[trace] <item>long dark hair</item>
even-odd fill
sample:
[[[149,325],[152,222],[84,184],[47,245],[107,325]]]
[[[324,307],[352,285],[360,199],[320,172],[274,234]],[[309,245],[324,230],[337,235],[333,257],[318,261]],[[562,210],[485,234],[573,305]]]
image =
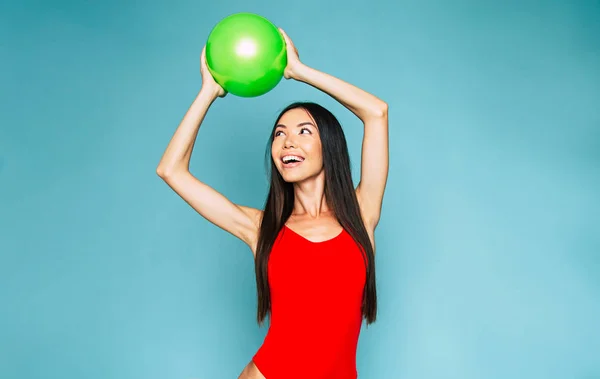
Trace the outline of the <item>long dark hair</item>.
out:
[[[267,158],[270,162],[267,168],[270,173],[270,187],[265,205],[258,238],[255,265],[258,303],[257,310],[257,319],[260,326],[270,311],[271,303],[267,272],[269,256],[278,234],[293,211],[295,194],[292,183],[284,181],[271,158],[271,148],[277,123],[284,113],[292,109],[301,108],[307,111],[313,118],[319,131],[322,147],[325,181],[325,196],[328,204],[341,226],[346,230],[362,249],[366,268],[366,283],[364,288],[362,304],[362,313],[368,325],[376,320],[377,304],[374,250],[362,219],[352,180],[349,155],[346,140],[340,123],[332,113],[320,105],[310,102],[297,102],[289,105],[281,111],[274,125],[267,148]]]

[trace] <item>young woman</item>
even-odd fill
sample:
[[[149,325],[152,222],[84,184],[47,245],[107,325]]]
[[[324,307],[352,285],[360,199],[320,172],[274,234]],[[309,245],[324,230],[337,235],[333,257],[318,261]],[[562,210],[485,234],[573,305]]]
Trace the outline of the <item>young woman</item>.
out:
[[[388,119],[387,104],[374,96],[339,79],[304,65],[289,37],[281,30],[286,42],[288,63],[283,77],[304,82],[327,93],[360,118],[364,125],[360,182],[357,187],[353,186],[346,140],[339,122],[329,111],[314,103],[294,103],[287,107],[277,119],[269,139],[271,148],[271,184],[264,210],[234,204],[218,192],[200,181],[189,172],[189,161],[199,128],[211,103],[227,94],[214,80],[207,69],[204,50],[201,56],[202,87],[172,138],[157,168],[158,175],[203,217],[245,242],[254,255],[258,300],[257,318],[260,325],[269,314],[270,326],[263,344],[237,379],[292,379],[296,378],[327,379],[357,379],[356,354],[358,338],[363,318],[368,324],[375,321],[377,305],[375,279],[374,232],[379,220],[388,171]]]

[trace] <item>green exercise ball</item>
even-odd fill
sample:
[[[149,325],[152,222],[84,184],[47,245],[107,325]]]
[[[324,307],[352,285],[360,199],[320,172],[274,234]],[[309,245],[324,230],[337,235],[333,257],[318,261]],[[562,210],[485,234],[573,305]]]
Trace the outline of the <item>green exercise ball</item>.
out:
[[[264,17],[250,13],[236,13],[221,20],[212,30],[209,35],[206,46],[206,59],[208,68],[216,82],[220,85],[229,93],[242,97],[253,97],[263,95],[275,87],[281,80],[287,63],[286,46],[284,38],[276,26]]]

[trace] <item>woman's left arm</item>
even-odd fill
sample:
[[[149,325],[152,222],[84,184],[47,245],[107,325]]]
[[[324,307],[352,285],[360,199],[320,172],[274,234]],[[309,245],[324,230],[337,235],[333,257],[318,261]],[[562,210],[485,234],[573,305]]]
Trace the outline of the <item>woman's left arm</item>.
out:
[[[356,115],[364,123],[364,133],[362,145],[361,176],[356,192],[367,228],[374,230],[379,221],[384,193],[388,175],[389,159],[388,126],[388,105],[384,101],[365,91],[328,74],[319,71],[307,66],[300,62],[297,51],[291,40],[284,31],[280,29],[286,41],[288,62],[284,75],[288,79],[294,79],[308,84],[328,94],[339,102]]]

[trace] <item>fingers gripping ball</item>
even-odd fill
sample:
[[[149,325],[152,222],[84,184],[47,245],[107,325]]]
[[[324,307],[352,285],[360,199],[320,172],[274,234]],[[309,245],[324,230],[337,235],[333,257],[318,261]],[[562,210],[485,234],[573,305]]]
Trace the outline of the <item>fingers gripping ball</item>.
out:
[[[230,93],[242,97],[253,97],[263,95],[272,89],[281,81],[287,62],[286,47],[285,40],[275,25],[265,18],[251,13],[237,13],[224,18],[214,27],[209,35],[206,47],[206,60],[208,68],[217,83]]]

